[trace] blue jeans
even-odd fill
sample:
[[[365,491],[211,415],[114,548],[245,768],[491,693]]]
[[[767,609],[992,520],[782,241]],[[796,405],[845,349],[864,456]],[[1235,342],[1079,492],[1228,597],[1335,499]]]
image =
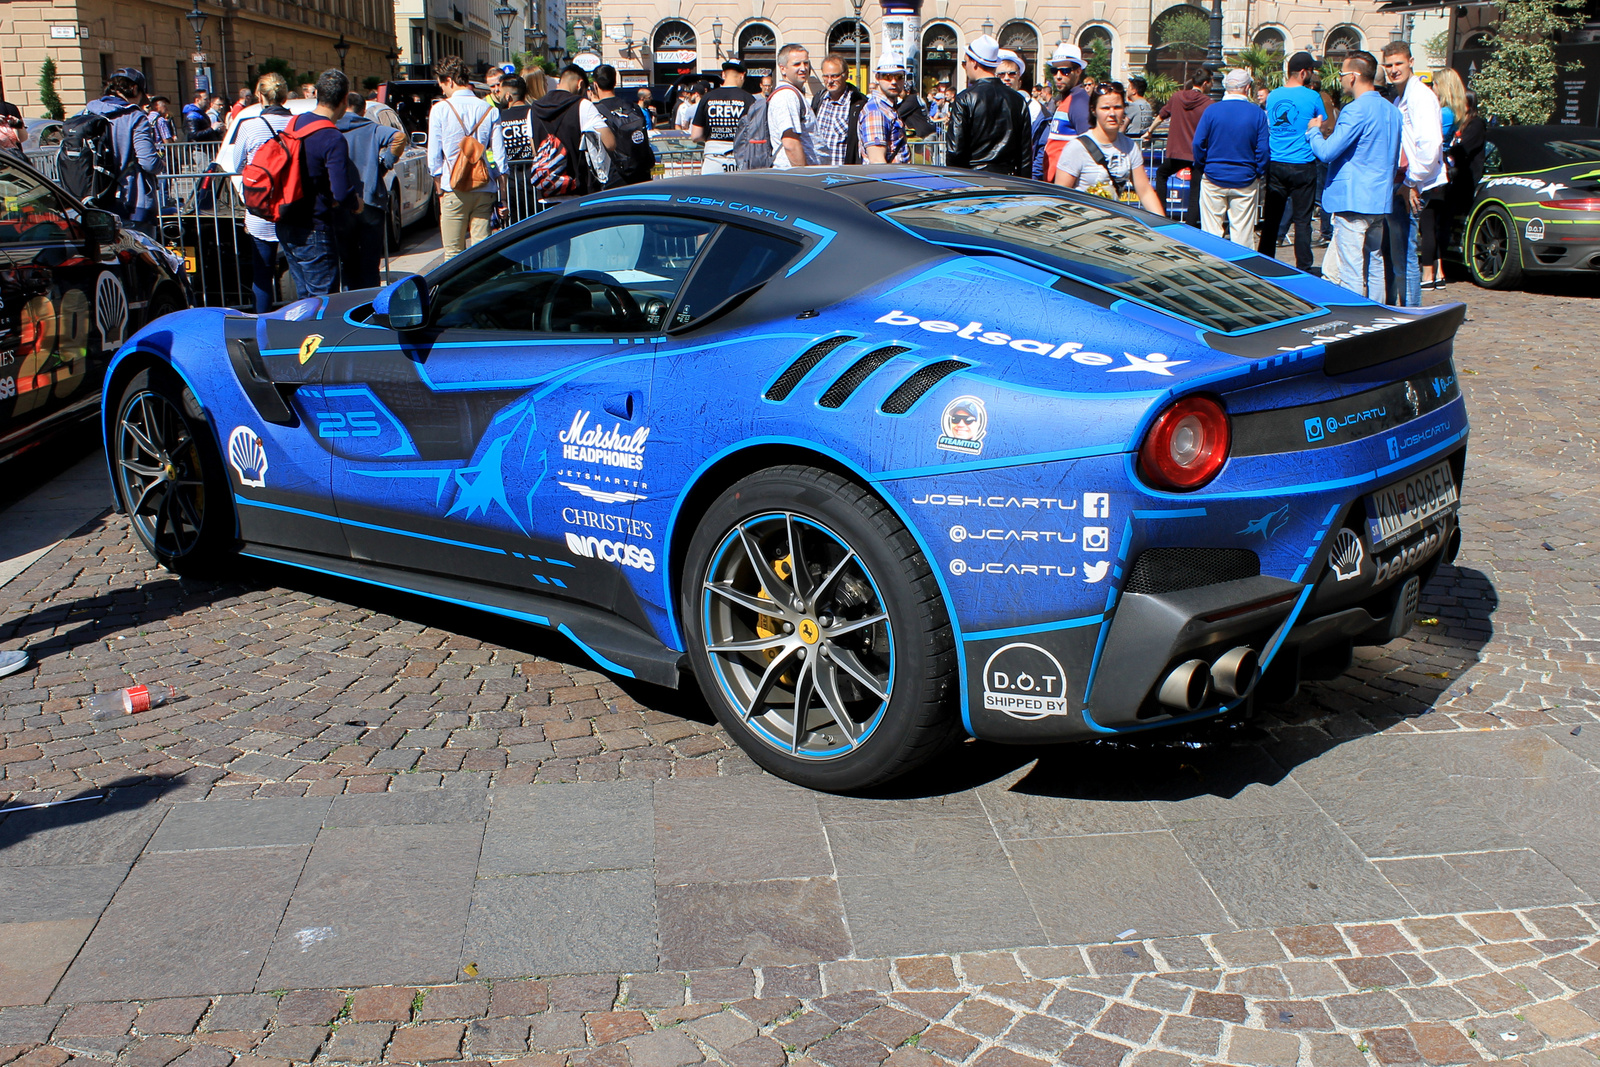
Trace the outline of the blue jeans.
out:
[[[284,225],[281,221],[277,226],[281,250],[287,261],[300,297],[328,295],[339,288],[339,259],[337,238],[333,232]]]
[[[1416,307],[1421,306],[1421,269],[1418,257],[1418,216],[1411,213],[1406,188],[1396,190],[1393,207],[1387,217],[1389,272],[1390,284],[1386,290],[1387,302],[1393,306]]]
[[[1382,251],[1385,215],[1347,212],[1337,212],[1333,214],[1334,238],[1330,253],[1339,255],[1340,286],[1375,300],[1381,300],[1385,285]]]
[[[279,246],[277,242],[252,236],[252,290],[254,297],[254,309],[257,314],[265,313],[271,310],[276,300],[276,287]]]

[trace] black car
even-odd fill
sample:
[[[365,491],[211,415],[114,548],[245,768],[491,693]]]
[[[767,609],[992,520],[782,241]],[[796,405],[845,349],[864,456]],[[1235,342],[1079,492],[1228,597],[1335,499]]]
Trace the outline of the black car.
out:
[[[191,306],[188,283],[158,244],[123,228],[114,214],[89,208],[12,155],[0,154],[0,463],[41,442],[47,434],[96,413],[105,368],[124,340],[159,316]]]
[[[1496,289],[1514,288],[1524,277],[1581,271],[1600,272],[1600,128],[1549,125],[1492,127],[1486,131],[1484,170],[1463,225],[1457,228],[1459,242],[1448,252],[1463,263],[1478,286]]]

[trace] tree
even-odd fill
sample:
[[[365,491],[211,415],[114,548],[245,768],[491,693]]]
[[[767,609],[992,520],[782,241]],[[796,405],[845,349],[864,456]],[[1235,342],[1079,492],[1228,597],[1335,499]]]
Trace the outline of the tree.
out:
[[[1089,41],[1085,57],[1085,74],[1101,82],[1109,81],[1111,77],[1111,49],[1108,41],[1100,37],[1096,37]]]
[[[1181,44],[1193,49],[1197,48],[1203,52],[1209,47],[1210,33],[1209,17],[1197,11],[1192,12],[1186,11],[1177,14],[1164,21],[1161,28],[1159,45]]]
[[[1256,88],[1264,87],[1270,90],[1281,87],[1284,79],[1284,66],[1285,58],[1280,50],[1252,46],[1233,56],[1233,65],[1250,71]]]
[[[1538,125],[1548,122],[1555,108],[1557,68],[1554,53],[1554,37],[1583,23],[1585,0],[1493,0],[1500,16],[1488,42],[1492,54],[1471,80],[1471,88],[1478,94],[1482,111],[1509,123]],[[1575,69],[1579,64],[1573,63],[1565,69]]]
[[[364,90],[370,91],[378,89],[384,80],[378,76],[372,75],[363,78],[362,83]]]
[[[44,109],[48,118],[60,120],[65,118],[64,106],[54,86],[59,77],[54,58],[48,56],[42,61],[38,82],[40,89],[40,102]]]
[[[1446,63],[1449,39],[1449,29],[1441,31],[1428,39],[1424,45],[1424,50],[1431,65],[1441,67]]]
[[[1182,87],[1175,79],[1163,73],[1157,72],[1148,72],[1143,75],[1146,80],[1147,86],[1145,96],[1157,110],[1166,103],[1169,98]]]
[[[271,57],[264,60],[258,67],[258,76],[271,73],[276,73],[282,76],[286,85],[292,89],[300,83],[300,75],[287,60],[277,57]]]

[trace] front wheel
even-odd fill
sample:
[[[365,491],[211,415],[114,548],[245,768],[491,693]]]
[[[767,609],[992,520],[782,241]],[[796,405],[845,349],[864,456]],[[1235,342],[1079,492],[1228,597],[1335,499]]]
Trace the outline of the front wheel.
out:
[[[808,787],[838,792],[866,788],[905,773],[928,761],[959,732],[954,711],[956,663],[952,630],[938,586],[915,540],[890,509],[859,486],[827,471],[795,466],[761,471],[730,487],[707,511],[686,552],[682,599],[695,675],[721,723],[758,764],[776,775]]]
[[[163,567],[181,575],[206,573],[235,546],[231,492],[221,459],[196,400],[177,376],[165,367],[152,367],[137,374],[123,391],[111,439],[117,491],[137,537]]]
[[[1473,220],[1467,244],[1467,262],[1474,282],[1481,287],[1492,289],[1510,289],[1521,281],[1522,269],[1520,239],[1513,219],[1503,208],[1490,207]]]

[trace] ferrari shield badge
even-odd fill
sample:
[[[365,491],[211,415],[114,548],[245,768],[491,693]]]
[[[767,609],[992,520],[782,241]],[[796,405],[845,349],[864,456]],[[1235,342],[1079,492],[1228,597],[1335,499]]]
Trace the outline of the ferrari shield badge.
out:
[[[321,334],[310,334],[305,337],[300,345],[298,357],[299,362],[302,366],[311,359],[321,345],[323,338]]]

